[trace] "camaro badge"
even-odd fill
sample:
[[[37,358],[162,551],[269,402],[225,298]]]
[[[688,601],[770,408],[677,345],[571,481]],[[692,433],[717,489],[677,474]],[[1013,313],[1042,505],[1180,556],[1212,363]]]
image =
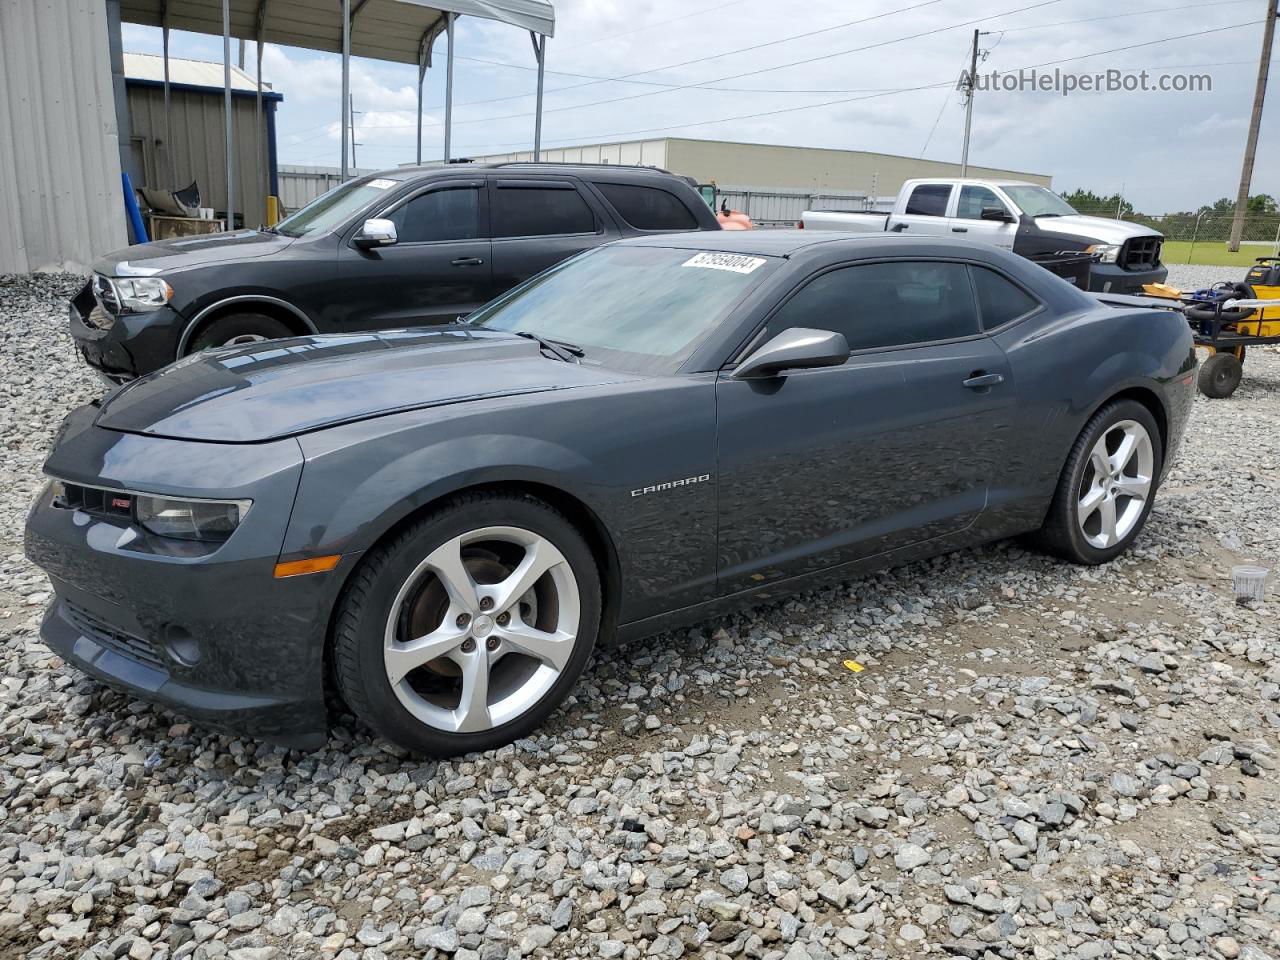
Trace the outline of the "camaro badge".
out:
[[[676,488],[705,482],[710,479],[710,474],[706,474],[642,487],[631,490],[630,496],[635,497],[656,492],[661,492]]]

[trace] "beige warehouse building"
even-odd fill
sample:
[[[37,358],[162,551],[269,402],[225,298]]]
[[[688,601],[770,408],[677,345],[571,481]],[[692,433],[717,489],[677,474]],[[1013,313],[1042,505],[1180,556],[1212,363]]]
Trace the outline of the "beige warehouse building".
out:
[[[895,196],[905,179],[934,176],[959,177],[960,164],[865,151],[759,144],[683,138],[663,138],[598,144],[542,150],[542,161],[606,163],[659,166],[703,183],[714,181],[728,189],[737,188],[858,194],[867,197]],[[969,165],[969,176],[1021,179],[1051,187],[1051,175]],[[485,161],[532,160],[530,151],[473,158]]]

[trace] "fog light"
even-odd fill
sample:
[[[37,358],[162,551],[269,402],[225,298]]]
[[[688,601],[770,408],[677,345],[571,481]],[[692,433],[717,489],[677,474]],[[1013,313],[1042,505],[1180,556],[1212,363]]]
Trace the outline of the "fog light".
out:
[[[199,643],[189,630],[179,625],[170,624],[164,628],[165,648],[170,657],[180,664],[188,667],[195,666],[201,658],[201,652]]]

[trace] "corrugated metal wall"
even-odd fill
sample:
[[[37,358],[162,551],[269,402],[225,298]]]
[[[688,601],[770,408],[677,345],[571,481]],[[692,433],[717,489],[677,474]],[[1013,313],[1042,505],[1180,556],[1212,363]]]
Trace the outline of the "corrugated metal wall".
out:
[[[226,210],[225,129],[223,93],[172,89],[170,94],[174,177],[168,174],[169,159],[164,146],[165,129],[163,88],[129,82],[127,90],[134,145],[142,151],[141,166],[146,186],[179,190],[194,180],[199,183],[203,206]],[[256,97],[237,94],[232,97],[236,188],[235,210],[249,228],[266,222],[268,113],[270,101],[263,102],[260,160],[258,156],[259,141],[255,139]]]
[[[108,46],[106,10],[103,0],[0,0],[0,273],[17,273],[45,269],[84,270],[96,256],[127,244],[120,176],[120,165]]]
[[[278,165],[277,173],[281,202],[288,213],[294,212],[313,200],[337,186],[342,182],[339,168],[333,167],[294,165]],[[376,172],[376,168],[353,170],[352,176],[357,177]]]

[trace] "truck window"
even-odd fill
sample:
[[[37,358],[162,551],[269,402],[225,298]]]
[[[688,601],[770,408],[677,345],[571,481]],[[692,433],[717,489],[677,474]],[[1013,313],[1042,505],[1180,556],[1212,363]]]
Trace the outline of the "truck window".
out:
[[[478,188],[468,187],[436,189],[417,195],[386,216],[395,223],[399,243],[409,243],[472,239],[479,237],[479,215]]]
[[[494,208],[491,215],[493,238],[593,233],[597,230],[595,218],[590,208],[574,187],[570,186],[561,188],[499,184],[493,195]]]
[[[951,184],[920,184],[914,188],[907,202],[905,213],[909,215],[935,216],[940,217],[945,216],[947,205],[951,190]]]
[[[986,187],[974,185],[965,185],[961,187],[957,208],[956,217],[963,219],[980,220],[983,207],[997,207],[1008,212],[1006,206],[993,191]]]
[[[695,217],[679,199],[667,191],[652,187],[629,184],[605,183],[595,183],[597,187],[622,218],[634,228],[644,230],[694,230],[699,226]]]
[[[912,345],[975,335],[979,332],[979,322],[965,264],[933,261],[902,261],[842,267],[814,278],[789,299],[768,322],[769,337],[794,326],[838,331],[844,334],[852,350]]]

